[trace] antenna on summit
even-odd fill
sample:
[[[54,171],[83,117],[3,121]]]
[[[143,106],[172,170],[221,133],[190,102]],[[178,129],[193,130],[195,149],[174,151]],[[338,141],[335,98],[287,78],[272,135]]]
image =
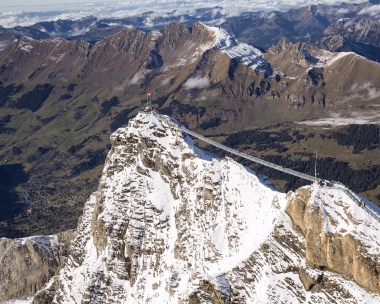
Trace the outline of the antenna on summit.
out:
[[[147,102],[146,106],[149,107],[149,96],[153,95],[152,94],[151,92],[147,92]]]
[[[315,155],[316,159],[315,160],[315,178],[316,180],[317,172],[317,155]]]
[[[152,94],[151,92],[147,92],[147,94],[146,107],[143,109],[142,110],[143,112],[148,113],[149,113],[154,110],[154,107],[149,107],[149,96],[153,95]]]

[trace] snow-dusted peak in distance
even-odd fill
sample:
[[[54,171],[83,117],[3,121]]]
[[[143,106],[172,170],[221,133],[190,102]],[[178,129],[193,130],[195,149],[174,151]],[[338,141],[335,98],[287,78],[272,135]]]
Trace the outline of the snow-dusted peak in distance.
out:
[[[235,303],[329,303],[332,297],[339,303],[346,303],[347,298],[357,302],[377,303],[380,297],[370,291],[377,292],[367,266],[379,265],[378,257],[380,224],[360,209],[342,190],[313,185],[285,194],[274,189],[267,180],[229,158],[219,159],[199,149],[190,137],[168,122],[169,117],[140,113],[125,127],[118,129],[111,137],[112,147],[108,155],[98,189],[87,202],[73,241],[70,256],[65,266],[48,286],[49,294],[43,291],[36,295],[36,300],[50,296],[53,303],[222,303],[228,301]],[[330,261],[330,248],[337,248],[341,238],[346,242],[341,254]],[[372,280],[358,280],[357,271]],[[339,268],[341,258],[346,262],[343,270]],[[51,289],[57,287],[53,296]]]
[[[255,70],[264,72],[269,75],[272,75],[272,70],[267,60],[263,58],[263,54],[260,50],[249,44],[240,42],[235,39],[225,30],[219,27],[206,27],[210,30],[214,32],[215,37],[215,41],[213,47],[220,49],[227,54],[232,58],[242,62],[250,67]]]

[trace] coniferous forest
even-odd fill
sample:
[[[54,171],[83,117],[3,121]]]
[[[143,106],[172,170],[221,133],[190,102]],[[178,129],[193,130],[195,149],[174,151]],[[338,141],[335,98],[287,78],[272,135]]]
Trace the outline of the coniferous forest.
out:
[[[254,129],[233,133],[226,137],[222,144],[241,151],[251,149],[257,152],[270,150],[274,152],[273,154],[263,155],[262,158],[270,162],[304,173],[311,175],[315,175],[315,155],[306,153],[293,153],[293,157],[289,154],[283,154],[289,149],[282,144],[287,143],[297,143],[301,140],[305,140],[315,137],[314,133],[303,134],[296,130],[285,129],[281,131],[273,132],[263,129]],[[380,165],[376,164],[367,169],[353,169],[348,162],[338,160],[331,157],[319,158],[317,164],[317,172],[318,176],[325,179],[338,181],[344,184],[357,193],[375,189],[380,183]],[[352,153],[357,154],[366,149],[369,150],[379,148],[379,127],[376,125],[349,125],[344,132],[333,132],[327,136],[322,134],[319,136],[324,140],[325,138],[336,141],[338,145],[352,148]],[[229,156],[235,159],[244,165],[252,168],[259,174],[267,175],[271,180],[286,180],[285,191],[294,190],[303,185],[309,184],[309,182],[265,166],[256,164],[244,159],[236,159],[236,155],[232,155],[213,146],[207,145],[207,150],[220,156]]]

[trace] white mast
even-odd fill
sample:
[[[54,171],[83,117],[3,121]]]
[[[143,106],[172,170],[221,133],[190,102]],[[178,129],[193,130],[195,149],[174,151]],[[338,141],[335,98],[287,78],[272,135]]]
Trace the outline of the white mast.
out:
[[[316,157],[315,162],[315,179],[317,175],[317,169],[316,171],[317,165],[317,155],[314,157]]]

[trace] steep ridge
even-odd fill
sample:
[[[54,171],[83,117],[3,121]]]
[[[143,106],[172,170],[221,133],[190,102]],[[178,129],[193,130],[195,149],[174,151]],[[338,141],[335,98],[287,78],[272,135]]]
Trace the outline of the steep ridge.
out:
[[[369,59],[378,62],[380,61],[379,52],[379,33],[380,35],[379,26],[379,21],[368,18],[359,18],[342,18],[322,32],[312,36],[305,41],[309,44],[325,50],[336,52],[348,52],[350,51]]]
[[[342,3],[338,5],[329,5],[323,4],[303,6],[285,11],[272,11],[265,13],[261,11],[251,12],[247,11],[231,15],[228,8],[219,6],[182,11],[181,9],[170,12],[162,12],[148,11],[118,18],[107,18],[97,19],[94,15],[75,20],[71,19],[40,22],[27,26],[16,26],[12,28],[4,28],[0,26],[0,32],[9,33],[16,39],[25,36],[36,39],[53,39],[57,37],[70,37],[70,39],[86,41],[93,43],[120,31],[125,27],[147,30],[155,30],[167,25],[171,22],[176,22],[190,26],[197,22],[202,22],[206,24],[217,24],[225,28],[241,40],[262,47],[269,47],[283,37],[290,37],[296,40],[322,31],[341,18],[348,18],[370,16],[376,19],[375,11],[376,7],[372,7],[375,1],[360,3]]]
[[[64,112],[66,103],[77,102],[86,94],[95,98],[123,95],[122,101],[130,106],[136,97],[149,87],[157,89],[155,94],[160,107],[169,97],[173,99],[179,91],[189,91],[184,85],[187,80],[200,78],[206,82],[205,87],[214,86],[221,82],[233,94],[237,94],[231,80],[233,71],[238,69],[239,61],[255,70],[270,73],[270,67],[259,50],[249,45],[236,42],[223,29],[211,28],[199,23],[190,28],[176,23],[172,23],[162,30],[146,33],[133,29],[126,29],[97,43],[92,47],[87,43],[79,41],[56,40],[50,41],[39,41],[24,37],[0,54],[1,71],[0,78],[3,83],[18,83],[22,78],[24,87],[22,93],[28,92],[38,83],[48,82],[55,88],[48,100],[56,108]],[[77,85],[70,97],[60,98],[67,94],[66,87],[70,81]],[[14,103],[21,94],[6,98],[8,107],[13,107]],[[103,79],[107,79],[107,86],[102,85]],[[255,89],[257,85],[251,84],[251,90]],[[223,52],[229,56],[218,56]],[[198,89],[196,85],[188,88]]]
[[[64,268],[34,297],[34,303],[79,303],[83,302],[112,303],[272,303],[280,302],[303,303],[375,303],[380,300],[378,275],[380,243],[379,223],[361,209],[342,190],[313,185],[285,194],[276,191],[264,176],[259,176],[228,158],[218,159],[200,150],[188,136],[182,134],[175,128],[149,114],[140,113],[123,128],[118,129],[111,137],[112,147],[108,155],[98,189],[87,202],[70,250],[70,256]]]
[[[3,95],[0,101],[2,112],[1,121],[9,125],[0,131],[1,156],[3,161],[22,163],[26,171],[31,174],[32,187],[22,189],[30,192],[25,196],[32,203],[29,209],[41,214],[40,207],[47,208],[46,204],[56,192],[62,193],[67,190],[64,180],[70,180],[81,189],[72,195],[64,195],[58,204],[64,211],[63,217],[72,218],[66,204],[60,204],[69,197],[76,204],[80,199],[76,194],[84,190],[86,198],[93,190],[92,181],[100,176],[100,171],[95,168],[104,162],[108,134],[126,122],[146,97],[146,90],[152,90],[155,103],[163,107],[165,102],[170,109],[171,102],[191,96],[191,100],[206,88],[211,88],[208,96],[217,102],[218,91],[226,91],[227,110],[222,108],[223,120],[236,121],[236,110],[230,111],[230,107],[241,108],[241,101],[231,104],[229,100],[236,93],[247,96],[245,90],[233,85],[229,77],[229,68],[246,70],[258,79],[265,79],[267,63],[260,51],[251,46],[240,44],[225,35],[218,40],[214,31],[202,24],[196,24],[192,28],[174,23],[163,29],[147,33],[133,29],[127,29],[92,46],[84,42],[63,40],[39,41],[24,37],[15,42],[0,55],[0,89]],[[184,117],[192,126],[212,118],[207,115],[197,120],[192,105]],[[32,197],[37,193],[29,189],[44,186],[44,196]],[[57,227],[43,232],[52,233],[58,231]],[[87,176],[73,180],[84,171]],[[228,39],[228,44],[218,47],[216,43],[223,44]],[[12,146],[17,146],[14,151],[23,151],[13,154]],[[83,209],[78,205],[76,216]],[[257,85],[252,85],[252,90],[259,86],[260,80]],[[220,110],[209,112],[218,115]],[[218,85],[223,80],[223,89]],[[69,228],[59,226],[59,230]],[[15,221],[19,225],[21,218]],[[22,204],[21,195],[18,203]],[[85,140],[89,145],[84,146]]]
[[[354,111],[364,112],[362,97],[351,97],[352,86],[378,86],[379,65],[352,53],[349,65],[341,56],[302,44],[281,43],[273,47],[265,54],[252,46],[236,41],[224,29],[209,27],[197,22],[193,27],[172,23],[163,29],[146,33],[133,29],[126,29],[91,46],[84,42],[62,40],[39,41],[24,37],[0,54],[1,73],[0,78],[4,87],[23,85],[17,92],[4,97],[3,106],[10,112],[25,107],[35,112],[50,112],[52,108],[51,119],[68,121],[77,128],[84,125],[83,119],[89,127],[95,124],[109,124],[108,120],[101,117],[91,119],[89,114],[77,117],[75,110],[80,106],[91,106],[95,112],[100,110],[99,100],[109,99],[113,96],[119,97],[123,109],[139,106],[146,90],[154,90],[153,101],[158,107],[167,108],[167,112],[186,123],[190,128],[197,128],[201,123],[208,124],[218,117],[220,132],[245,127],[254,120],[259,122],[264,109],[271,109],[271,122],[329,116],[331,111],[346,111],[350,105]],[[46,100],[40,107],[26,106],[16,102],[44,83],[49,83],[51,91]],[[189,105],[185,111],[177,108],[178,99]],[[300,48],[312,54],[313,60],[309,61]],[[201,115],[195,115],[196,107],[201,108]],[[336,63],[330,69],[329,59]],[[74,85],[72,92],[67,90],[70,84]],[[213,110],[202,114],[206,108]],[[334,77],[338,73],[345,77]],[[351,101],[348,106],[346,99]]]
[[[69,196],[71,201],[83,203],[85,199],[93,190],[101,171],[100,166],[104,162],[108,134],[124,124],[134,115],[145,101],[147,91],[152,92],[151,102],[162,112],[175,118],[192,130],[197,129],[201,132],[218,134],[288,121],[324,118],[332,116],[349,117],[356,115],[377,115],[379,98],[376,88],[380,86],[380,65],[353,53],[333,53],[303,44],[295,44],[285,41],[273,47],[265,54],[256,48],[233,39],[222,29],[198,23],[190,27],[176,23],[172,23],[163,29],[147,33],[128,28],[93,45],[83,42],[65,40],[39,41],[24,37],[17,41],[0,53],[0,88],[2,95],[0,105],[2,112],[0,142],[0,158],[10,163],[22,163],[34,186],[22,190],[29,193],[22,196],[44,208],[48,202],[53,200],[64,212],[63,217],[71,219],[67,205],[62,203]],[[72,194],[61,195],[67,190],[66,181],[74,183],[80,190]],[[31,189],[49,185],[49,189],[43,189],[44,199]],[[82,190],[86,191],[81,199],[76,195]],[[58,230],[48,230],[48,235]],[[18,203],[23,204],[20,194]],[[20,226],[21,216],[16,221]],[[78,206],[76,216],[82,207]]]
[[[66,231],[53,236],[37,236],[19,239],[12,239],[0,238],[0,263],[1,267],[0,274],[0,302],[12,299],[18,297],[23,297],[32,296],[48,282],[51,277],[55,275],[64,264],[68,253],[68,247],[73,235],[73,231]]]
[[[72,105],[90,105],[96,111],[101,111],[98,100],[119,97],[123,107],[132,108],[139,105],[145,91],[154,89],[153,102],[159,107],[167,108],[168,113],[185,122],[192,129],[203,123],[209,123],[218,117],[221,131],[244,127],[253,120],[261,116],[263,108],[273,110],[271,121],[304,119],[329,115],[330,111],[347,110],[348,105],[341,101],[350,97],[352,85],[362,86],[368,83],[373,86],[377,85],[378,65],[359,56],[351,56],[349,65],[339,56],[314,48],[314,61],[309,62],[302,52],[292,52],[301,44],[290,44],[272,47],[266,54],[247,44],[237,42],[221,28],[208,27],[198,22],[193,27],[172,23],[163,29],[147,33],[133,29],[126,29],[91,46],[85,42],[58,40],[41,42],[24,37],[0,54],[1,73],[0,78],[4,87],[24,85],[18,92],[4,97],[3,107],[20,109],[26,106],[16,102],[40,84],[49,83],[52,91],[40,108],[28,107],[34,111],[54,109],[53,119],[68,121],[78,129],[83,123],[83,119],[90,120],[89,114],[78,120]],[[88,126],[110,123],[100,116],[86,122]],[[363,100],[359,98],[351,98],[355,111],[363,111],[363,107],[358,106]],[[176,106],[179,99],[190,105],[185,111],[179,111]],[[213,109],[205,114],[195,115],[196,107]],[[327,70],[329,57],[340,65]],[[301,48],[313,53],[310,46],[304,44]],[[73,91],[66,91],[70,83],[74,85]],[[347,68],[355,71],[350,73],[342,71]],[[336,73],[344,75],[337,80]],[[303,107],[305,111],[292,111]],[[316,64],[319,60],[324,64]]]
[[[343,18],[331,25],[326,29],[322,32],[311,37],[308,40],[309,43],[319,47],[326,47],[326,42],[336,35],[339,35],[348,39],[355,42],[372,45],[378,47],[380,46],[380,24],[379,20],[374,19],[366,17],[357,17],[353,18]]]
[[[355,205],[353,201],[335,189],[324,188],[315,190],[311,193],[301,189],[294,194],[286,208],[286,212],[292,217],[295,228],[305,236],[306,246],[306,260],[308,264],[316,268],[329,270],[339,273],[348,278],[352,278],[367,289],[379,294],[378,264],[379,260],[379,243],[377,227],[379,223],[374,220],[366,213]],[[335,203],[327,202],[328,197]],[[311,194],[312,203],[309,202]]]
[[[234,34],[239,40],[267,49],[285,37],[296,40],[301,40],[305,37],[319,33],[342,18],[350,18],[354,17],[361,11],[372,6],[370,2],[357,3],[343,3],[336,5],[330,5],[322,4],[303,6],[296,9],[291,9],[288,11],[272,11],[265,14],[259,14],[251,16],[239,16],[227,21],[221,25],[230,32]]]
[[[309,45],[302,43],[293,44],[283,39],[278,45],[273,47],[265,54],[265,58],[270,62],[275,72],[279,74],[283,73],[290,78],[293,78],[295,81],[288,82],[281,96],[287,95],[288,105],[290,109],[295,108],[302,112],[303,108],[306,112],[311,113],[311,109],[317,104],[333,112],[339,112],[343,115],[348,115],[354,108],[362,106],[362,115],[367,115],[370,111],[366,104],[377,100],[377,96],[371,96],[364,88],[364,80],[368,74],[369,66],[373,67],[372,72],[377,74],[380,70],[379,64],[370,61],[352,52],[339,52],[335,53],[319,49]],[[376,79],[365,80],[370,91],[380,84]],[[363,86],[364,90],[355,95],[356,89]],[[336,77],[336,75],[344,75],[344,77]]]

